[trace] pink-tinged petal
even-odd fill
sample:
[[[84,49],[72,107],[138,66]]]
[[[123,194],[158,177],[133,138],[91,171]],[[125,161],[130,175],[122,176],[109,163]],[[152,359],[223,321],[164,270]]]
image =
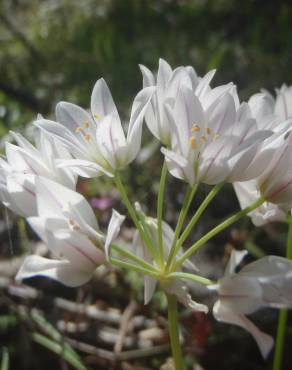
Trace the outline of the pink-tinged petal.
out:
[[[216,320],[227,323],[236,325],[241,327],[249,332],[253,336],[257,343],[263,357],[266,358],[271,350],[274,342],[272,337],[265,333],[261,331],[248,319],[244,315],[238,314],[234,312],[227,307],[219,300],[215,304],[213,308],[213,313]]]
[[[40,216],[49,217],[59,217],[63,219],[64,215],[63,211],[69,211],[69,204],[75,207],[76,209],[87,223],[93,228],[97,228],[97,223],[96,218],[92,209],[89,204],[86,200],[82,195],[63,186],[55,182],[42,178],[38,178],[36,184],[37,191],[37,195],[38,211]]]
[[[42,130],[43,130],[55,138],[59,139],[74,156],[80,159],[88,159],[89,155],[88,150],[88,144],[82,137],[82,135],[76,133],[71,132],[68,128],[56,122],[43,119],[34,122],[34,125]]]
[[[79,231],[71,230],[67,230],[59,230],[53,233],[48,233],[48,243],[52,242],[56,244],[55,248],[59,250],[60,255],[62,255],[71,262],[70,263],[80,270],[89,271],[94,271],[97,267],[105,262],[106,258],[104,252]]]
[[[140,91],[135,98],[132,107],[127,137],[127,146],[128,150],[127,159],[127,163],[132,162],[136,157],[140,149],[141,145],[142,126],[145,114],[152,97],[155,91],[155,87],[147,87]]]
[[[56,116],[57,122],[61,123],[65,127],[74,134],[76,133],[76,129],[84,127],[84,124],[89,125],[89,128],[95,128],[95,124],[92,119],[89,113],[88,113],[83,109],[76,105],[68,102],[59,102],[56,107]]]
[[[194,185],[196,179],[195,178],[194,170],[192,164],[191,164],[183,157],[177,153],[173,151],[171,151],[165,148],[161,148],[161,152],[164,154],[168,169],[171,174],[175,177],[186,181],[192,185]]]
[[[221,98],[219,105],[216,101],[207,109],[208,122],[208,126],[213,130],[213,132],[219,135],[222,135],[228,132],[234,126],[236,118],[236,113],[234,100],[228,92]]]
[[[12,166],[15,170],[23,172],[46,177],[50,177],[53,175],[53,171],[50,169],[41,156],[41,153],[38,153],[38,156],[32,155],[28,152],[21,148],[8,143],[7,142],[6,150],[7,158],[10,164],[12,162]],[[17,165],[14,167],[14,163]],[[22,171],[21,169],[22,166]]]
[[[112,168],[114,172],[114,170],[124,166],[126,162],[126,141],[124,133],[119,118],[115,115],[107,115],[100,123],[98,129],[96,133],[96,140],[102,155],[105,160]]]
[[[43,276],[48,277],[57,281],[67,286],[71,287],[75,287],[80,286],[84,284],[89,281],[92,276],[92,272],[79,270],[74,267],[71,263],[67,261],[63,261],[53,260],[34,255],[26,257],[21,267],[16,276],[16,280],[21,280],[37,276]]]
[[[6,180],[7,182],[7,191],[12,201],[21,212],[20,214],[25,217],[37,215],[36,197],[35,186],[35,176],[28,174],[23,175],[21,174],[14,174],[8,176]]]
[[[93,116],[97,122],[101,119],[108,115],[113,114],[119,117],[117,109],[108,86],[103,78],[100,78],[95,84],[92,92],[91,99],[91,111]]]
[[[93,162],[93,161],[78,159],[64,159],[66,160],[61,159],[57,159],[56,162],[56,166],[59,168],[65,169],[66,168],[70,169],[80,176],[82,177],[89,178],[98,177],[104,175],[104,174],[110,177],[113,177],[113,174],[98,164]]]
[[[107,259],[110,255],[110,250],[112,242],[116,239],[120,231],[121,224],[124,222],[125,218],[126,217],[122,215],[117,212],[117,211],[113,209],[112,211],[112,215],[110,220],[107,232],[107,234],[104,247]]]
[[[143,65],[139,65],[139,67],[141,71],[143,78],[143,88],[156,85],[155,84],[155,79],[153,74],[147,67]]]

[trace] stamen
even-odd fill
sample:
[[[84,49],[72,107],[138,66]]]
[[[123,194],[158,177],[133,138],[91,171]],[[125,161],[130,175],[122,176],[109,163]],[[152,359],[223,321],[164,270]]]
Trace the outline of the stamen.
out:
[[[81,127],[77,127],[75,130],[76,133],[80,133],[84,131]]]
[[[73,226],[74,224],[75,226],[75,221],[73,219],[69,219],[69,224]]]
[[[88,121],[86,121],[83,123],[83,127],[86,129],[90,127],[90,125]]]
[[[205,143],[207,139],[206,138],[204,135],[200,137],[201,142],[204,143]]]
[[[86,134],[85,136],[84,134],[84,137],[86,141],[90,141],[91,139],[91,135],[90,134]]]
[[[190,144],[192,149],[197,149],[197,142],[195,138],[196,137],[191,137],[189,141]]]
[[[206,130],[207,135],[210,135],[212,132],[211,128],[207,127]]]
[[[220,136],[219,134],[215,134],[213,138],[214,141],[218,139]]]
[[[102,116],[96,113],[94,113],[93,116],[95,119],[99,120],[103,117]]]
[[[192,132],[199,132],[200,130],[200,129],[199,125],[195,124],[194,123],[191,129]]]

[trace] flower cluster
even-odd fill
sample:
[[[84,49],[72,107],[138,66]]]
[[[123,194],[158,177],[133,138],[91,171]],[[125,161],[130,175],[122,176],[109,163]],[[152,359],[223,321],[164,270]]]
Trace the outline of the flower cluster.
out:
[[[243,267],[239,272],[234,272],[245,252],[232,252],[225,274],[217,283],[198,275],[198,270],[189,257],[197,252],[208,240],[243,216],[248,215],[257,227],[271,221],[285,220],[292,204],[292,138],[292,87],[282,86],[276,93],[276,98],[265,90],[252,96],[247,102],[240,102],[234,83],[211,87],[214,69],[201,78],[191,66],[172,69],[166,61],[160,59],[157,74],[152,73],[146,66],[140,66],[143,78],[143,88],[134,98],[125,135],[119,114],[107,84],[103,79],[98,80],[93,88],[89,111],[68,102],[59,102],[56,107],[56,122],[39,116],[34,123],[36,142],[35,147],[18,133],[11,133],[16,144],[6,143],[6,158],[0,159],[0,194],[3,204],[14,212],[26,218],[31,227],[47,245],[50,253],[49,258],[33,255],[26,257],[16,279],[23,279],[37,275],[50,277],[68,286],[78,286],[87,282],[100,264],[110,264],[130,268],[143,274],[145,282],[145,303],[149,303],[158,283],[163,290],[193,310],[208,311],[207,306],[192,299],[185,282],[187,280],[202,284],[217,294],[218,299],[213,308],[214,317],[218,320],[238,325],[249,331],[255,338],[264,357],[268,355],[273,343],[272,338],[261,331],[245,316],[262,307],[290,307],[292,303],[292,261],[276,256],[265,257]],[[121,178],[121,171],[135,159],[141,149],[143,121],[160,144],[164,159],[157,205],[157,216],[153,218],[145,214],[141,205],[130,202]],[[131,249],[122,248],[115,242],[125,217],[113,209],[106,233],[100,229],[95,214],[86,199],[75,190],[78,176],[89,178],[106,175],[115,183],[136,229]],[[201,214],[225,183],[233,183],[242,210],[213,229],[184,252],[183,246]],[[180,216],[174,229],[162,219],[164,189],[167,173],[188,184],[188,189]],[[197,188],[202,183],[215,186],[184,229],[184,222]]]

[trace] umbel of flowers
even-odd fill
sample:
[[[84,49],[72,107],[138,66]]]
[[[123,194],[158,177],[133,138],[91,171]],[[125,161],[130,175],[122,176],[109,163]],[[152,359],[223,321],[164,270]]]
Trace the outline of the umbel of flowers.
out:
[[[157,286],[167,294],[170,339],[176,370],[184,369],[184,363],[179,341],[177,309],[177,301],[192,309],[208,313],[209,307],[191,297],[185,282],[200,284],[218,296],[212,309],[215,319],[242,327],[254,337],[263,356],[267,356],[273,346],[273,338],[259,330],[246,316],[263,307],[288,308],[292,307],[292,263],[291,259],[275,256],[267,256],[236,270],[246,251],[233,251],[224,275],[216,282],[202,276],[195,264],[195,255],[210,239],[242,217],[248,215],[256,226],[277,220],[289,220],[292,198],[292,87],[282,86],[274,96],[265,90],[254,95],[246,102],[240,102],[235,85],[231,83],[211,88],[214,69],[201,78],[191,66],[172,69],[167,62],[161,59],[155,75],[146,66],[140,66],[143,77],[143,87],[133,100],[126,134],[110,91],[104,79],[98,80],[93,88],[89,111],[68,102],[59,102],[56,107],[56,120],[51,120],[38,116],[35,122],[35,146],[18,133],[11,132],[15,144],[6,143],[6,158],[0,158],[0,193],[3,204],[14,212],[24,217],[37,234],[47,245],[49,252],[48,259],[34,254],[27,256],[16,277],[20,280],[37,275],[47,276],[73,288],[88,282],[100,264],[111,264],[139,272],[143,275],[145,304],[150,301]],[[160,150],[164,158],[157,200],[157,214],[150,216],[143,213],[143,206],[135,202],[133,194],[128,195],[122,179],[122,170],[132,162],[140,152],[144,122],[150,131],[161,144]],[[125,217],[113,209],[107,231],[101,230],[94,213],[86,199],[75,190],[78,176],[87,177],[107,176],[114,182],[136,229],[132,247],[128,250],[115,242]],[[208,232],[187,249],[183,246],[204,211],[226,182],[233,184],[241,209]],[[168,173],[189,185],[176,225],[170,225],[163,220],[165,184]],[[185,221],[196,192],[201,183],[214,186],[185,226]],[[287,255],[292,258],[292,232],[289,232]]]

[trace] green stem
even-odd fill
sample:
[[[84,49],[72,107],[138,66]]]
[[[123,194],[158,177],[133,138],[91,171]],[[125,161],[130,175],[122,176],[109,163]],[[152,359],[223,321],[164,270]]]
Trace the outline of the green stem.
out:
[[[204,285],[213,285],[216,283],[208,279],[194,274],[179,272],[173,272],[168,275],[169,278],[182,279],[191,280]]]
[[[184,370],[184,366],[183,361],[181,348],[179,338],[179,329],[178,318],[177,303],[177,299],[175,295],[171,295],[167,294],[168,306],[168,320],[170,340],[171,344],[172,354],[174,360],[175,366],[175,370]]]
[[[157,271],[153,266],[142,259],[138,257],[130,252],[121,247],[116,244],[112,244],[112,249],[113,249],[121,255],[127,258],[133,260],[131,261],[136,262],[140,265],[146,269],[152,270],[153,272],[157,272]]]
[[[153,270],[149,270],[140,266],[136,265],[133,264],[128,262],[122,261],[118,259],[114,258],[111,257],[110,260],[111,263],[116,266],[128,269],[133,270],[140,273],[152,276],[153,277],[157,278],[158,274],[158,272],[154,272]]]
[[[158,235],[158,239],[159,253],[161,265],[163,263],[164,259],[164,250],[162,232],[162,222],[163,206],[165,190],[166,181],[167,173],[167,168],[166,161],[164,161],[161,173],[161,177],[160,179],[158,196],[157,201],[157,217]]]
[[[194,185],[193,187],[188,187],[187,193],[186,193],[182,207],[175,230],[174,237],[169,255],[166,267],[166,271],[167,269],[168,271],[176,255],[176,245],[186,217],[190,206],[197,189],[198,185]]]
[[[275,351],[274,356],[273,366],[273,370],[281,370],[282,366],[282,362],[283,356],[284,346],[286,330],[288,317],[288,313],[287,309],[281,309],[279,313],[278,321],[278,325],[276,337]],[[291,260],[292,258],[292,218],[290,215],[288,218],[289,225],[289,229],[287,243],[286,253],[286,257]]]
[[[177,260],[173,269],[174,271],[178,269],[184,262],[186,260],[194,253],[198,251],[207,241],[237,221],[241,218],[254,210],[264,203],[265,199],[261,197],[251,205],[233,215],[211,230],[195,243]]]
[[[224,183],[219,183],[221,184],[218,184],[214,187],[212,189],[201,204],[194,215],[185,229],[177,244],[176,249],[176,253],[177,253],[187,238],[201,216],[204,211],[220,190],[222,188],[223,184]]]
[[[117,173],[114,179],[123,201],[135,225],[139,232],[141,238],[145,245],[149,250],[152,256],[153,252],[152,243],[151,238],[149,241],[149,239],[145,233],[138,218],[136,214],[136,212],[131,203],[129,199],[126,191],[119,174]],[[155,257],[154,255],[153,258]]]
[[[115,178],[115,182],[124,203],[135,225],[139,232],[143,234],[143,230],[140,230],[141,228],[139,221],[136,214],[135,210],[132,205],[129,199],[126,191],[119,174],[116,174]]]

